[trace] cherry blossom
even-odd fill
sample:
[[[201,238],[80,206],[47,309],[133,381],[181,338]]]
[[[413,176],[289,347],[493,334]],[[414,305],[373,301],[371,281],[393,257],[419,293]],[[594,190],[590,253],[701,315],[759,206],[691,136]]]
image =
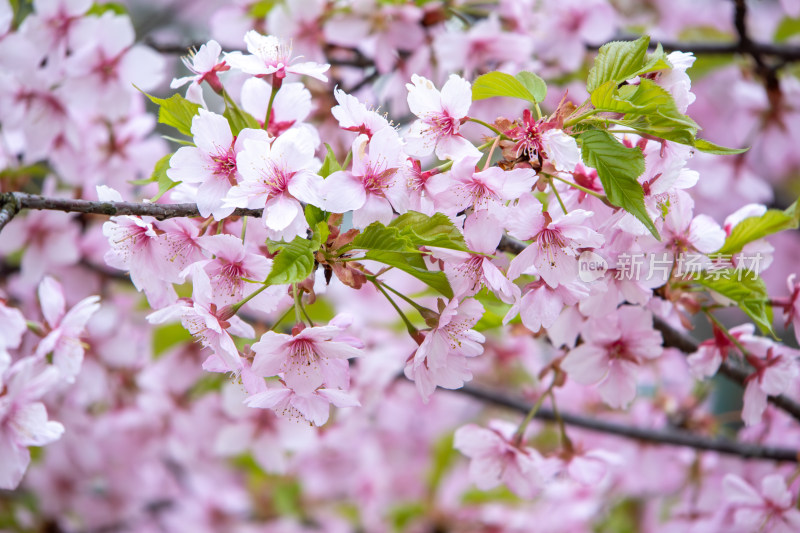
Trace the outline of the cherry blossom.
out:
[[[290,336],[269,331],[264,334],[258,342],[252,345],[252,350],[256,353],[252,368],[256,374],[267,377],[281,374],[285,385],[300,395],[310,393],[324,385],[327,389],[336,388],[346,389],[350,386],[347,359],[362,356],[362,351],[346,343],[333,341],[341,333],[341,329],[335,326],[309,327]]]
[[[351,394],[342,390],[321,388],[316,390],[303,393],[297,392],[289,388],[270,388],[264,391],[249,397],[245,400],[245,404],[254,408],[269,408],[276,412],[279,416],[292,419],[304,419],[316,426],[322,426],[327,422],[330,415],[330,405],[332,404],[338,407],[356,407],[360,405],[357,399]]]
[[[461,123],[468,113],[472,99],[470,85],[467,81],[453,73],[440,91],[436,89],[431,81],[420,76],[412,75],[412,84],[407,84],[409,109],[420,119],[413,123],[409,131],[405,136],[406,143],[405,150],[408,154],[417,157],[429,155],[435,150],[436,156],[441,159],[450,158],[456,160],[466,157],[479,156],[477,149],[459,133]]]
[[[534,448],[525,446],[513,440],[515,428],[513,424],[498,420],[492,420],[487,429],[471,424],[462,427],[457,430],[454,437],[454,447],[470,458],[470,480],[484,491],[505,484],[518,496],[525,499],[532,499],[541,491],[547,481],[553,477],[557,470],[557,462],[543,458]]]
[[[568,283],[575,280],[578,274],[577,253],[578,248],[591,248],[600,246],[604,241],[603,236],[583,224],[593,213],[582,210],[574,210],[565,215],[555,218],[547,211],[542,211],[539,202],[529,195],[524,195],[509,216],[509,234],[523,240],[533,239],[534,243],[530,245],[511,261],[507,276],[514,280],[533,265],[538,275],[551,287],[555,287],[562,283]]]
[[[65,301],[61,285],[51,277],[45,277],[39,285],[38,292],[43,314],[48,327],[47,335],[39,342],[35,352],[37,357],[44,357],[52,352],[52,361],[59,370],[63,378],[70,382],[74,381],[79,371],[84,355],[84,347],[80,338],[84,332],[88,321],[100,309],[99,296],[91,296],[82,300],[68,311],[65,312]]]
[[[298,235],[303,235],[308,227],[299,200],[319,205],[318,190],[322,179],[310,169],[314,166],[314,142],[308,133],[301,129],[291,129],[270,143],[262,139],[245,139],[243,150],[236,156],[237,168],[242,177],[241,181],[230,190],[223,205],[234,207],[264,208],[263,223],[272,238],[290,240]]]
[[[201,215],[205,217],[212,216],[218,220],[232,214],[234,206],[224,204],[223,200],[234,185],[238,184],[237,156],[243,149],[245,141],[250,139],[267,143],[269,136],[264,131],[245,129],[234,139],[227,120],[223,116],[201,109],[192,121],[192,134],[196,146],[187,146],[180,148],[170,160],[170,167],[167,171],[168,177],[174,181],[199,184],[196,194],[196,201]]]
[[[0,488],[8,490],[15,489],[20,482],[30,462],[30,453],[27,446],[42,446],[58,440],[64,432],[64,428],[60,423],[49,420],[45,405],[38,400],[58,383],[59,373],[55,367],[43,365],[32,358],[26,358],[17,362],[0,376],[0,384],[5,385],[0,392],[0,449],[3,459],[0,463]]]
[[[662,351],[662,338],[660,333],[652,328],[652,314],[637,307],[624,305],[615,313],[606,317],[590,319],[581,330],[584,343],[572,349],[561,363],[561,368],[573,379],[582,384],[597,384],[600,394],[605,402],[612,407],[622,407],[630,403],[636,395],[636,380],[637,368],[648,360],[658,357]]]
[[[742,418],[746,425],[752,425],[760,421],[767,404],[767,396],[774,396],[784,393],[795,383],[800,370],[797,363],[797,359],[800,352],[785,348],[778,354],[776,348],[770,347],[763,359],[752,355],[746,359],[757,370],[747,378],[744,396],[744,403],[742,411]]]
[[[479,319],[483,311],[483,306],[475,299],[466,299],[460,302],[454,298],[441,309],[437,325],[427,334],[413,357],[405,367],[406,376],[415,381],[418,390],[423,399],[428,399],[437,386],[451,389],[460,387],[473,376],[465,366],[467,357],[474,357],[482,353],[485,336],[471,329]]]
[[[764,530],[786,533],[797,530],[800,525],[800,513],[793,504],[795,498],[788,488],[783,476],[779,474],[768,475],[762,479],[760,492],[742,478],[734,474],[727,474],[723,480],[723,487],[726,501],[736,506],[733,511],[735,524],[743,529],[751,531],[760,528]]]
[[[384,128],[375,133],[371,139],[364,135],[359,135],[352,144],[353,163],[351,171],[337,171],[326,178],[320,186],[321,207],[336,214],[353,210],[353,225],[358,228],[363,228],[376,220],[387,225],[392,217],[393,209],[401,213],[406,211],[407,194],[404,185],[397,174],[401,163],[401,144],[397,133],[391,128]]]
[[[217,92],[222,92],[222,86],[218,77],[218,72],[223,72],[230,69],[227,64],[219,59],[222,49],[219,43],[212,39],[208,43],[204,44],[195,52],[190,52],[189,57],[182,57],[182,60],[187,69],[191,71],[194,75],[180,78],[173,79],[169,87],[173,89],[179,88],[189,83],[193,85],[201,85],[205,80]]]
[[[293,63],[291,44],[283,41],[275,36],[265,36],[252,29],[245,34],[244,39],[249,55],[245,55],[240,52],[232,52],[224,54],[225,62],[232,67],[246,73],[260,76],[274,74],[277,79],[282,79],[288,74],[308,75],[326,83],[327,78],[323,73],[329,69],[331,65],[312,62]]]

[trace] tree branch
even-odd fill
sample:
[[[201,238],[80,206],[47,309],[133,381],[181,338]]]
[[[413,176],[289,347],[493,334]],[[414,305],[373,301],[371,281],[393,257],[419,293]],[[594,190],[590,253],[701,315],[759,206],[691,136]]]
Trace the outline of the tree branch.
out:
[[[108,202],[46,197],[18,192],[0,193],[0,222],[7,221],[20,209],[52,210],[112,216],[150,216],[160,220],[178,217],[201,217],[196,204],[156,204],[125,202]],[[562,420],[571,425],[651,442],[679,445],[748,457],[788,461],[797,461],[797,452],[792,450],[771,448],[697,436],[688,433],[636,428],[563,413]],[[698,347],[698,342],[687,335],[673,328],[658,317],[654,317],[654,327],[662,333],[665,346],[677,348],[686,353],[694,353]],[[471,386],[465,386],[460,392],[526,413],[531,407],[524,402]],[[785,396],[770,397],[770,402],[800,420],[800,405]],[[749,373],[745,370],[723,363],[719,372],[742,386]],[[504,235],[497,250],[517,254],[525,248],[526,244]],[[264,209],[249,209],[237,208],[232,215],[260,217]],[[554,414],[543,408],[536,417],[545,420],[554,420]]]
[[[123,202],[109,202],[47,197],[18,192],[0,193],[0,202],[4,207],[12,203],[19,209],[50,210],[112,216],[130,215],[135,216],[150,216],[160,220],[179,217],[197,217],[201,216],[196,205],[192,203],[178,204],[166,204]],[[234,216],[247,216],[260,217],[264,209],[256,209],[236,208],[232,214]],[[0,223],[0,229],[4,225]]]
[[[681,431],[634,427],[606,421],[591,417],[585,417],[568,413],[559,412],[561,419],[567,424],[593,431],[616,435],[645,442],[689,447],[700,450],[710,451],[752,459],[763,459],[779,461],[798,462],[800,450],[772,447],[717,438],[712,438]],[[501,393],[473,385],[466,385],[452,392],[465,394],[480,400],[511,409],[520,413],[527,414],[533,406],[521,399],[512,398]],[[556,417],[551,409],[541,408],[536,413],[535,418],[548,421],[555,421]]]

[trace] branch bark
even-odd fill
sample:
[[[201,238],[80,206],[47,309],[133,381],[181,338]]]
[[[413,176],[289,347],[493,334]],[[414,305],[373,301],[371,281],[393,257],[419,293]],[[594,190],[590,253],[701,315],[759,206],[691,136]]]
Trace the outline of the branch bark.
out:
[[[706,451],[710,451],[752,459],[763,459],[779,461],[798,462],[800,450],[763,446],[756,444],[702,436],[682,431],[634,427],[589,417],[585,417],[559,411],[560,417],[568,425],[654,444],[683,446]],[[532,404],[520,399],[510,397],[504,394],[469,384],[452,392],[465,394],[474,398],[525,414],[531,410]],[[549,421],[557,421],[553,410],[542,407],[537,412],[534,418]]]

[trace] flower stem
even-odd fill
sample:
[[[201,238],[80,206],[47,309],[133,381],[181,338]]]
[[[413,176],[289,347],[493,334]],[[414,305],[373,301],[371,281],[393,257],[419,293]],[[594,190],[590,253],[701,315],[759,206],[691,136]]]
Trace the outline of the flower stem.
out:
[[[481,125],[489,129],[494,132],[498,136],[503,139],[508,140],[511,139],[505,135],[505,134],[495,127],[488,123],[476,118],[472,117],[467,117],[467,120]]]
[[[411,299],[390,286],[376,279],[375,279],[374,283],[378,283],[401,298],[408,303],[413,307],[424,317],[428,314],[434,313],[431,310],[422,306]]]
[[[561,197],[553,183],[551,178],[550,182],[550,186],[562,210],[565,215],[569,213],[565,206]]]
[[[275,97],[277,93],[280,88],[281,83],[276,83],[273,81],[271,94],[270,97],[267,109],[266,114],[264,125],[264,130],[268,130],[271,114],[273,104]]]
[[[513,438],[513,442],[518,445],[522,442],[523,437],[528,425],[535,415],[543,403],[544,400],[552,390],[553,385],[552,383],[547,389],[537,400],[528,413],[526,417],[516,430]]]
[[[744,357],[748,357],[751,354],[744,347],[736,337],[731,334],[728,330],[707,308],[703,308],[703,311],[715,326],[716,325],[723,333],[737,348],[741,352]]]
[[[296,323],[301,323],[302,321],[300,307],[300,297],[296,282],[292,286],[294,305]]]
[[[565,129],[575,125],[587,118],[594,115],[599,112],[597,109],[592,109],[564,122],[562,127]]]
[[[232,309],[235,314],[239,309],[246,303],[262,292],[271,285],[265,284],[256,290],[252,293],[241,300],[235,304],[232,305]]]
[[[567,436],[564,420],[563,420],[557,407],[557,404],[554,393],[551,386],[548,393],[550,397],[554,416],[558,424],[563,446],[567,452],[571,453],[574,449],[571,439]]]
[[[570,186],[571,187],[602,200],[606,200],[605,196],[597,192],[567,180],[555,175],[550,175],[550,177],[560,181]]]
[[[418,334],[418,330],[410,321],[400,308],[383,288],[380,282],[376,280],[370,280],[375,286],[386,298],[389,302],[394,308],[400,316],[406,327],[408,332],[412,337],[416,337]]]

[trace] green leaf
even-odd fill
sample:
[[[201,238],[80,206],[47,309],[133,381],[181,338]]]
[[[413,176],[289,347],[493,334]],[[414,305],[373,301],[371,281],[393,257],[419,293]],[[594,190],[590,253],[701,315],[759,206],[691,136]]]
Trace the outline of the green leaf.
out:
[[[325,143],[325,146],[327,151],[326,156],[320,169],[318,174],[324,178],[327,178],[331,174],[342,169],[338,163],[335,154],[333,150],[329,144]]]
[[[388,227],[379,222],[375,222],[363,229],[360,234],[356,235],[351,244],[341,249],[344,251],[355,249],[368,250],[379,250],[401,252],[411,252],[419,255],[417,247],[408,239],[402,236],[398,228]]]
[[[601,47],[589,73],[587,84],[587,90],[591,93],[606,82],[612,81],[617,84],[641,74],[645,65],[649,40],[649,36],[644,36],[634,41],[618,41],[607,43]]]
[[[626,85],[618,89],[613,81],[605,83],[591,93],[591,102],[598,110],[626,114],[620,123],[646,134],[690,145],[695,145],[695,137],[699,126],[689,117],[679,111],[672,95],[667,91],[649,79],[642,79],[638,85]]]
[[[152,341],[152,347],[154,356],[159,357],[171,348],[181,343],[192,340],[192,335],[179,323],[166,324],[158,327],[153,330]]]
[[[319,222],[326,221],[328,216],[326,212],[319,208],[308,203],[305,207],[304,212],[305,218],[310,227],[315,227]]]
[[[250,18],[255,19],[263,19],[267,17],[267,16],[279,1],[280,0],[259,0],[251,5],[249,9],[249,14]]]
[[[326,221],[320,221],[315,225],[310,227],[314,230],[313,231],[312,241],[314,244],[314,248],[319,249],[322,244],[326,242],[330,234],[330,229]]]
[[[201,106],[190,101],[178,94],[176,94],[167,99],[161,99],[144,93],[153,103],[159,106],[159,123],[174,127],[181,133],[189,137],[192,137],[191,129],[193,117],[197,115]]]
[[[516,98],[536,103],[537,101],[534,95],[522,81],[509,74],[501,72],[493,71],[478,77],[474,82],[472,86],[472,100],[479,100],[499,96],[503,96]]]
[[[223,115],[228,121],[234,136],[238,136],[241,130],[248,128],[253,129],[260,129],[261,127],[257,120],[250,114],[234,106],[228,106],[223,113]]]
[[[727,155],[740,154],[746,152],[750,148],[744,148],[738,149],[725,147],[715,144],[703,139],[695,139],[693,146],[702,152],[720,155]]]
[[[782,43],[786,41],[791,37],[800,33],[800,18],[784,17],[778,25],[775,31],[773,39],[777,43]]]
[[[266,280],[266,283],[275,285],[282,284],[297,283],[306,279],[313,271],[315,263],[314,253],[319,247],[315,247],[313,242],[299,236],[296,236],[294,240],[284,246],[275,257],[273,261],[272,269]]]
[[[463,235],[447,216],[442,213],[436,213],[432,217],[416,211],[410,211],[398,217],[390,223],[389,227],[398,229],[401,235],[409,240],[417,246],[429,246],[464,251],[468,251]]]
[[[608,132],[593,130],[582,133],[578,136],[581,146],[581,153],[583,161],[588,165],[596,169],[608,199],[614,205],[622,208],[631,213],[645,225],[655,238],[660,239],[658,232],[648,214],[644,205],[644,192],[637,179],[645,170],[643,153],[637,148],[627,148]]]
[[[364,259],[373,260],[388,265],[392,266],[409,274],[426,284],[447,298],[453,298],[453,292],[444,272],[440,271],[430,271],[425,268],[421,255],[412,253],[378,250],[368,250],[365,255]]]
[[[545,81],[537,75],[528,71],[521,71],[514,77],[522,83],[536,102],[540,103],[544,101],[547,93],[547,87]]]
[[[738,223],[733,229],[718,253],[724,255],[735,254],[741,251],[746,244],[787,229],[796,229],[800,224],[800,198],[784,211],[773,209],[766,211],[763,215],[747,218]]]
[[[158,188],[158,193],[152,199],[151,197],[151,202],[155,202],[163,196],[166,192],[180,184],[182,182],[178,181],[176,182],[171,180],[165,173],[157,178]]]
[[[111,12],[117,15],[127,15],[129,10],[122,4],[114,2],[110,2],[108,3],[94,3],[86,13],[87,16],[98,16],[107,12]]]
[[[753,278],[753,274],[732,269],[726,269],[721,271],[711,272],[704,272],[694,276],[693,280],[702,286],[719,294],[736,303],[740,309],[752,319],[763,333],[774,334],[772,323],[773,316],[765,283],[759,276]]]

